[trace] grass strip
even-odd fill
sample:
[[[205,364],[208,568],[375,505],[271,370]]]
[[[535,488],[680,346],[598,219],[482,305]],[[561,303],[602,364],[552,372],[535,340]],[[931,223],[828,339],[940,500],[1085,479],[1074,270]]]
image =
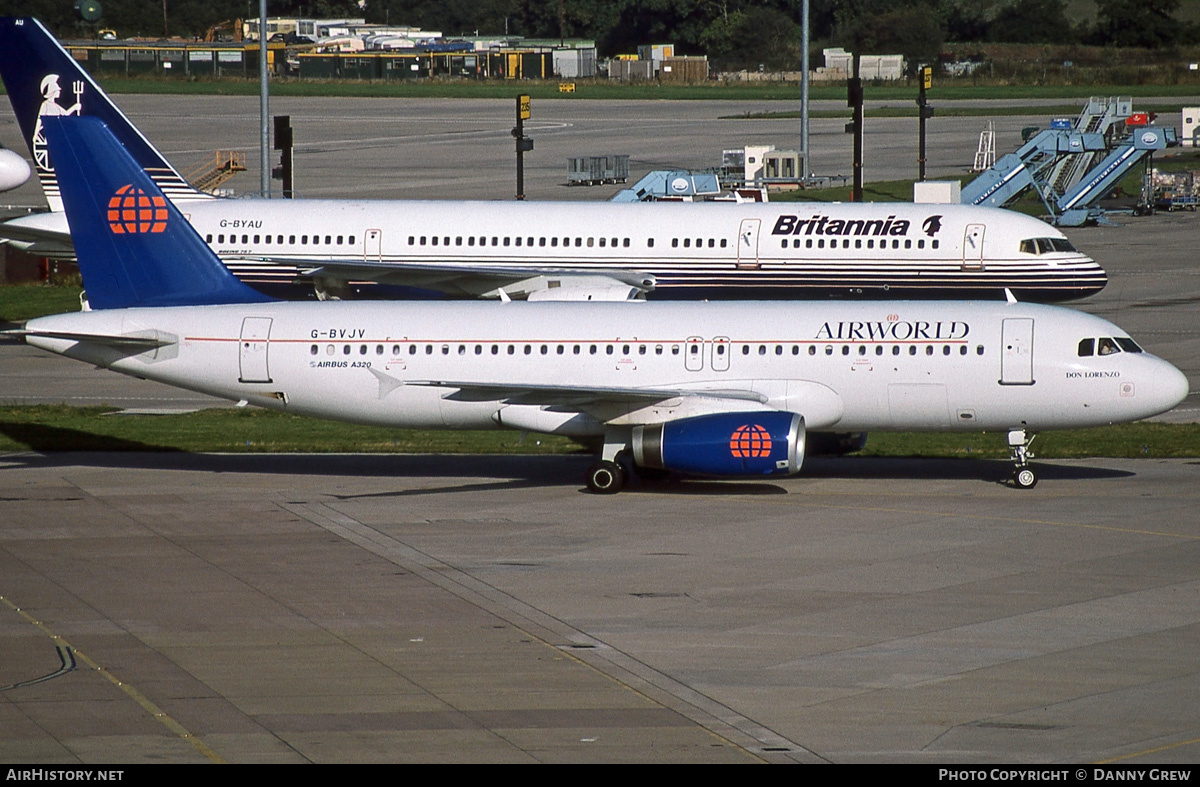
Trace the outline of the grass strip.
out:
[[[45,315],[79,311],[82,288],[77,286],[59,286],[38,283],[0,286],[0,323],[17,323]]]
[[[589,453],[591,448],[571,439],[506,431],[446,431],[395,429],[340,423],[251,408],[218,408],[189,413],[156,415],[121,414],[116,408],[39,405],[0,407],[0,451],[130,451],[212,453],[289,453],[562,454]],[[1092,457],[1135,458],[1200,458],[1200,424],[1138,423],[1108,427],[1044,433],[1035,444],[1035,453],[1042,459]],[[1006,459],[1008,455],[1004,433],[880,433],[871,433],[862,456]]]
[[[1079,104],[1006,106],[999,102],[985,106],[949,106],[939,105],[931,98],[930,103],[935,106],[935,118],[964,117],[1036,116],[1047,118],[1047,125],[1050,118],[1065,117],[1073,119],[1079,116],[1081,108]],[[906,105],[870,107],[864,110],[864,115],[867,119],[878,118],[918,118],[918,111],[914,101],[911,107]],[[1164,100],[1160,98],[1150,103],[1138,103],[1136,109],[1140,112],[1151,112],[1161,114],[1181,111],[1183,107],[1195,105],[1196,99]],[[799,110],[747,112],[742,114],[719,116],[723,120],[754,120],[797,119],[802,116]],[[812,110],[809,114],[811,119],[846,119],[850,117],[851,110],[847,108],[836,110]]]
[[[470,98],[511,99],[521,93],[536,99],[572,100],[583,99],[620,100],[735,100],[800,101],[800,82],[714,82],[690,85],[609,81],[604,79],[575,79],[575,93],[559,92],[559,81],[449,80],[394,81],[341,79],[328,80],[272,79],[270,93],[277,96],[316,97]],[[1196,84],[1072,85],[1012,85],[989,83],[961,83],[939,80],[929,95],[935,106],[938,100],[985,100],[997,102],[1037,99],[1085,100],[1094,95],[1166,98],[1181,98],[1180,105],[1191,102],[1197,92]],[[117,94],[226,95],[251,96],[259,94],[258,78],[194,78],[148,76],[98,78],[106,92]],[[866,86],[866,99],[912,101],[917,95],[916,80],[893,83],[871,83]],[[810,85],[810,100],[846,100],[845,83]],[[1080,107],[1073,105],[1069,114],[1076,115]],[[1043,110],[1031,108],[1025,112]]]

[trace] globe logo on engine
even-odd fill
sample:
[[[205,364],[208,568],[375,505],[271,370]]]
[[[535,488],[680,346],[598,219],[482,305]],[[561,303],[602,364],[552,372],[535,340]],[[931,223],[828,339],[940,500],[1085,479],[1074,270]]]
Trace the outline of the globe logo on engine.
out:
[[[127,234],[160,233],[165,230],[167,222],[167,212],[165,199],[160,196],[151,197],[130,184],[119,189],[109,200],[107,216],[110,227],[114,234]]]
[[[764,427],[755,424],[738,427],[730,436],[730,448],[732,456],[736,458],[759,458],[769,456],[772,448],[772,442],[770,434]]]

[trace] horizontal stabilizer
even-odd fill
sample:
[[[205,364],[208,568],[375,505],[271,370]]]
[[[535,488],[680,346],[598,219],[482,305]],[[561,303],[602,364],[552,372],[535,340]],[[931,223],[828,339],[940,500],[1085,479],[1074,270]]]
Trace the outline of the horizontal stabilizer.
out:
[[[16,241],[24,243],[50,243],[62,245],[67,249],[72,249],[72,243],[68,226],[63,213],[35,213],[26,216],[22,216],[0,223],[0,239]]]
[[[102,334],[79,332],[27,329],[16,329],[2,332],[3,335],[24,338],[32,337],[65,340],[110,346],[118,348],[130,348],[147,350],[178,343],[178,337],[157,331],[151,331],[128,335]]]

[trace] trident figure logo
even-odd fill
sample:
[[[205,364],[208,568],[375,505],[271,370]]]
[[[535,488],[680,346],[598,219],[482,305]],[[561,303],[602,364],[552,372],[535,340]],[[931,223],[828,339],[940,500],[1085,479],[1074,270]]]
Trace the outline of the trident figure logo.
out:
[[[57,100],[62,93],[58,74],[49,74],[42,80],[40,88],[44,99],[39,111],[34,130],[32,144],[36,166],[40,171],[52,172],[47,144],[43,131],[41,118],[45,116],[81,115],[80,97],[84,91],[84,81],[74,81],[72,87],[76,100],[74,105],[68,108],[60,105]]]

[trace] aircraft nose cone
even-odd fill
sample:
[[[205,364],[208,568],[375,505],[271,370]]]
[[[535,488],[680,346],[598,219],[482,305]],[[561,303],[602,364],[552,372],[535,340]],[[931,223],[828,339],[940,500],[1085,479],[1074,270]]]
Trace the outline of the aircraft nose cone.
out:
[[[1151,394],[1157,413],[1167,412],[1182,403],[1189,394],[1189,382],[1187,377],[1169,362],[1159,360],[1159,368],[1153,378],[1153,388]]]

